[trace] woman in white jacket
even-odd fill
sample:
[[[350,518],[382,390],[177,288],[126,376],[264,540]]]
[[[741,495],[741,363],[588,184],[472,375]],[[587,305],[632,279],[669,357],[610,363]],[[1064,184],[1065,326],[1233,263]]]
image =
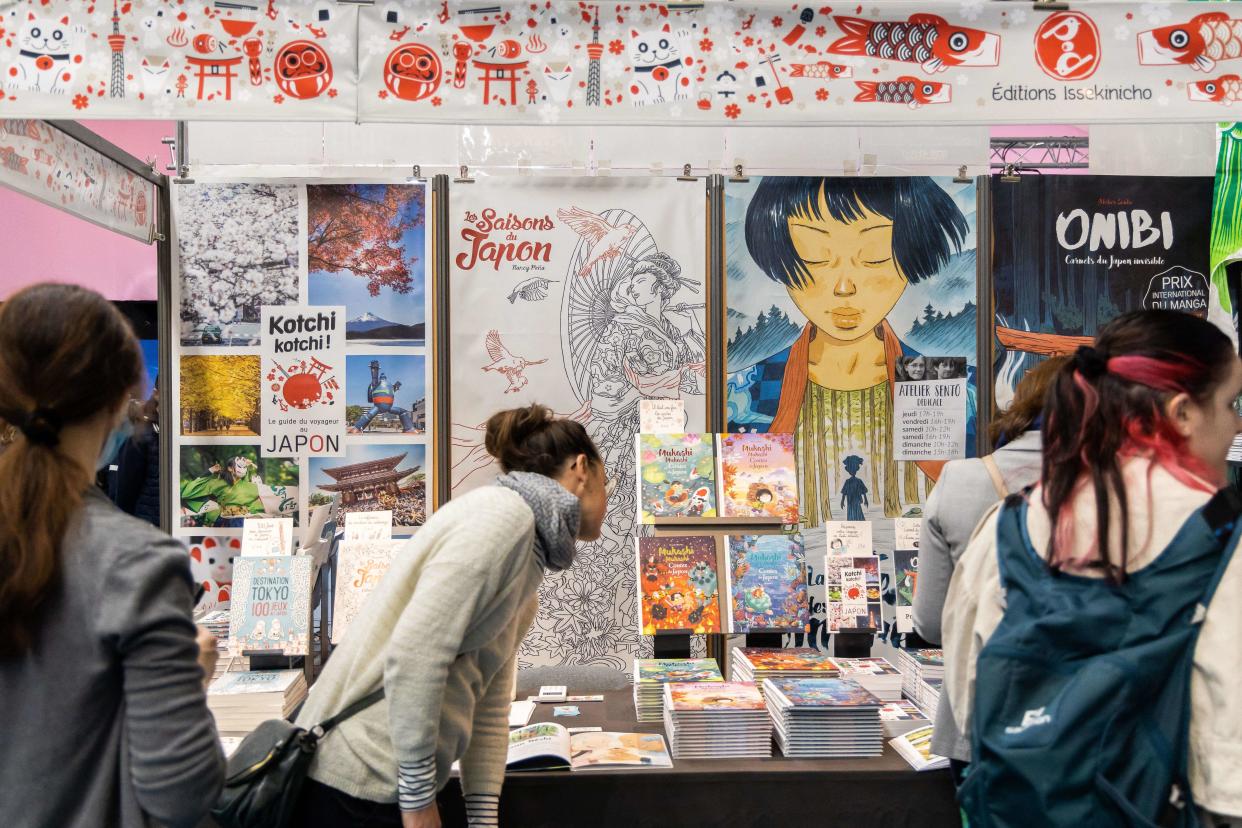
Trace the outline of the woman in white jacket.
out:
[[[486,426],[486,447],[504,472],[495,483],[456,497],[434,514],[397,557],[313,688],[297,722],[308,728],[383,687],[385,698],[328,732],[314,759],[292,823],[300,828],[347,826],[354,828],[439,828],[436,793],[446,784],[453,763],[459,761],[470,826],[496,825],[508,745],[508,712],[514,686],[516,652],[537,611],[537,589],[545,571],[561,571],[572,565],[577,540],[597,539],[607,506],[605,471],[599,453],[580,423],[557,418],[544,406],[534,405],[492,415]]]
[[[1233,403],[1242,391],[1242,364],[1230,339],[1206,321],[1169,310],[1126,313],[1104,328],[1093,347],[1083,348],[1057,378],[1044,411],[1044,453],[1040,483],[1028,499],[1025,527],[1031,547],[1054,572],[1108,578],[1118,584],[1157,559],[1187,522],[1226,481],[1227,451],[1242,425]],[[1194,652],[1190,686],[1189,780],[1195,801],[1218,820],[1242,819],[1242,695],[1237,691],[1242,665],[1236,634],[1242,627],[1242,556],[1234,553],[1206,613]],[[960,733],[970,735],[977,657],[1006,614],[998,566],[998,510],[980,524],[953,574],[944,611],[945,687]],[[1030,816],[1014,815],[1021,825]]]

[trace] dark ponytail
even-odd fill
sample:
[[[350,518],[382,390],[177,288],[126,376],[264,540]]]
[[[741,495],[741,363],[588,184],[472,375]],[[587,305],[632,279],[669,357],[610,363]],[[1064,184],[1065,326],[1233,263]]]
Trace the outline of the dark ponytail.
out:
[[[557,418],[553,412],[545,406],[534,404],[524,407],[498,412],[490,417],[486,424],[485,447],[489,454],[497,460],[504,472],[519,471],[530,472],[555,477],[578,455],[584,455],[593,463],[602,464],[602,460],[596,447],[581,423],[573,420]]]
[[[1124,581],[1129,540],[1129,512],[1122,467],[1124,459],[1135,456],[1148,458],[1188,486],[1210,491],[1213,472],[1186,450],[1186,441],[1167,416],[1164,405],[1173,396],[1183,392],[1200,404],[1206,403],[1229,372],[1231,361],[1238,359],[1230,339],[1214,325],[1196,317],[1175,311],[1152,310],[1124,313],[1103,328],[1092,347],[1084,347],[1058,371],[1047,396],[1043,416],[1042,497],[1053,527],[1048,563],[1056,570],[1069,564],[1103,569],[1114,582]],[[1083,485],[1092,489],[1096,506],[1097,536],[1093,546],[1072,540],[1072,501]],[[1120,561],[1110,558],[1110,497],[1116,498],[1120,531]]]
[[[108,411],[114,411],[141,380],[141,353],[131,328],[117,310],[99,294],[72,285],[40,284],[17,292],[0,309],[0,429],[12,427],[13,441],[0,451],[0,658],[19,656],[31,651],[40,612],[62,579],[61,542],[91,480],[92,469],[85,469],[59,450],[61,429]]]

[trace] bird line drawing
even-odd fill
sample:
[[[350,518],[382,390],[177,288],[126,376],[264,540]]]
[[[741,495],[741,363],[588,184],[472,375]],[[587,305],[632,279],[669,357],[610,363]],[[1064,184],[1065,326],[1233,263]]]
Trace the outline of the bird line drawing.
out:
[[[583,264],[577,273],[579,277],[585,278],[597,263],[611,259],[621,257],[632,239],[640,229],[632,224],[622,224],[614,227],[599,215],[576,207],[565,209],[557,209],[557,216],[564,222],[579,236],[591,243],[591,248]]]
[[[481,369],[485,372],[496,372],[505,377],[509,384],[504,393],[515,393],[530,384],[525,375],[525,370],[530,367],[546,363],[548,359],[531,360],[513,355],[502,343],[498,331],[494,329],[488,332],[485,341],[486,349],[492,362]]]
[[[553,280],[542,277],[531,277],[515,286],[511,293],[507,297],[510,304],[514,304],[518,297],[528,302],[541,301],[547,298],[550,284],[558,282]]]

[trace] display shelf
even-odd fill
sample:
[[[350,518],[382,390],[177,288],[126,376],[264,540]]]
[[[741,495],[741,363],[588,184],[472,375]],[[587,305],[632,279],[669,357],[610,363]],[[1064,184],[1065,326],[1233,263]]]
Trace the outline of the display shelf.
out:
[[[786,527],[779,518],[766,517],[678,517],[656,517],[652,523],[646,525],[653,527],[656,536],[680,535],[777,534],[784,532]]]

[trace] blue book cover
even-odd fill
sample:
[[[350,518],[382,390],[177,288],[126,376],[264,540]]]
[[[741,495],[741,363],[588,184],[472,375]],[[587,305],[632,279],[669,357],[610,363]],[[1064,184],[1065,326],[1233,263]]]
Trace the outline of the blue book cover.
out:
[[[312,560],[305,555],[272,557],[238,557],[235,561],[229,637],[229,649],[232,656],[251,651],[281,652],[286,655],[304,655],[309,653],[310,598],[312,575]]]
[[[728,558],[726,570],[729,600],[729,633],[743,633],[764,630],[806,631],[809,623],[809,606],[806,579],[805,544],[802,534],[728,536]]]

